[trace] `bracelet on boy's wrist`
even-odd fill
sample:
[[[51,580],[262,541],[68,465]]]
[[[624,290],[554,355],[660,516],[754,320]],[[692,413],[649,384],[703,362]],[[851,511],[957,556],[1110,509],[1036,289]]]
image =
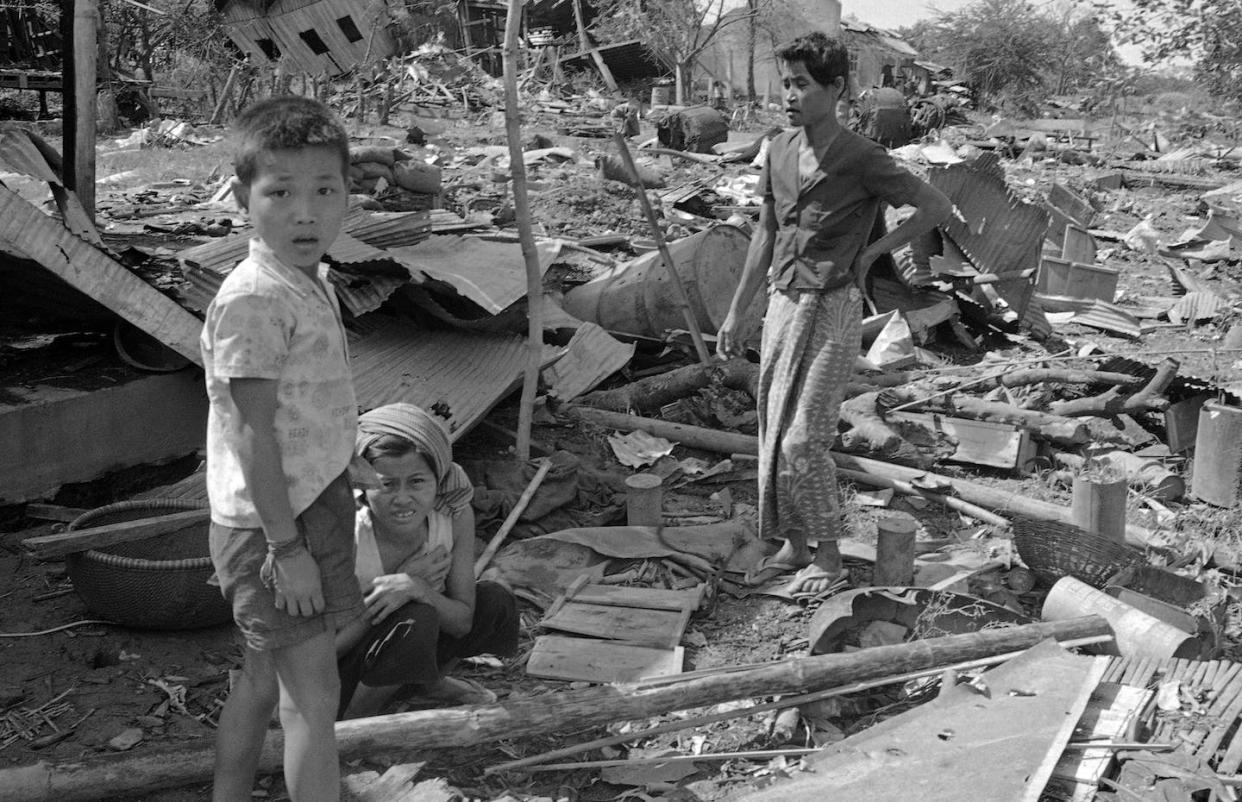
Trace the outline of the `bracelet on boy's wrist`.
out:
[[[276,559],[280,559],[294,555],[306,549],[305,539],[302,535],[298,535],[290,539],[278,543],[268,542],[268,552],[270,556]]]

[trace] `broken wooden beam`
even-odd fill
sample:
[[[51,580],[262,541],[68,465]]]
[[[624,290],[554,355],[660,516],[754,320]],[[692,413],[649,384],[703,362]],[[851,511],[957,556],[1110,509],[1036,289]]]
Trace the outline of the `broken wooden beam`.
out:
[[[894,388],[885,392],[889,397],[899,400],[902,407],[946,414],[977,420],[1020,426],[1031,430],[1034,436],[1061,446],[1079,446],[1091,441],[1091,436],[1086,424],[1071,417],[1023,409],[1010,404],[988,401],[965,395],[946,398],[920,400],[916,392]]]
[[[1117,414],[1153,411],[1159,412],[1168,409],[1170,402],[1163,394],[1176,375],[1180,365],[1176,360],[1165,358],[1158,367],[1156,373],[1144,387],[1135,393],[1129,394],[1119,385],[1097,396],[1055,402],[1049,406],[1052,413],[1067,417],[1080,417],[1084,416],[1111,417]]]
[[[1042,622],[840,653],[782,660],[751,669],[642,688],[632,685],[608,685],[508,699],[501,703],[405,713],[337,722],[336,733],[340,759],[350,760],[393,749],[408,754],[416,750],[466,746],[596,726],[758,696],[799,693],[962,662],[1029,648],[1051,637],[1059,641],[1112,634],[1107,622],[1098,615],[1063,621]],[[0,769],[0,785],[8,802],[54,799],[64,802],[146,794],[157,789],[208,781],[212,771],[212,744],[206,743],[121,757],[101,755]],[[278,771],[282,761],[283,735],[271,730],[258,761],[258,772]]]
[[[639,379],[614,389],[594,391],[578,397],[575,402],[594,408],[619,412],[651,413],[667,404],[687,396],[718,381],[726,387],[747,392],[753,398],[757,398],[758,365],[738,358],[710,365],[694,364]]]
[[[962,499],[986,508],[1001,512],[1012,512],[1030,518],[1055,521],[1069,524],[1073,523],[1069,508],[962,479],[945,476],[881,461],[833,451],[832,456],[837,466],[906,482],[918,479],[948,487]],[[608,427],[628,431],[641,430],[691,447],[722,453],[758,455],[758,441],[756,437],[582,407],[569,407],[568,411],[572,416]],[[1153,542],[1154,536],[1147,528],[1127,523],[1127,542],[1145,548]],[[1228,559],[1234,564],[1232,555],[1226,557],[1222,551],[1221,559]]]

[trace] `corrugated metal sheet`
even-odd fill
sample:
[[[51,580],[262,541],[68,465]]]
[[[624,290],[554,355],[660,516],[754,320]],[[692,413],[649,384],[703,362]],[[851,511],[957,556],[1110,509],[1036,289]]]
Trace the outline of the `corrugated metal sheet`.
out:
[[[635,349],[635,345],[622,343],[611,336],[601,327],[594,323],[584,322],[579,327],[567,345],[565,355],[542,372],[550,388],[550,394],[562,401],[568,401],[591,389],[628,363]]]
[[[1138,339],[1142,333],[1141,322],[1135,317],[1117,306],[1100,301],[1095,301],[1091,306],[1075,314],[1072,322]]]
[[[35,261],[79,291],[99,302],[133,325],[197,364],[201,360],[198,344],[201,321],[170,298],[148,284],[118,261],[72,233],[59,221],[45,215],[20,196],[0,185],[0,251]]]
[[[448,421],[451,439],[456,440],[483,417],[502,398],[520,385],[527,359],[523,337],[515,335],[483,335],[421,329],[409,319],[373,314],[356,321],[358,330],[350,336],[355,387],[360,407],[364,411],[389,403],[404,401],[434,410]]]
[[[1204,320],[1210,320],[1230,310],[1233,306],[1214,293],[1192,292],[1179,299],[1167,312],[1170,321],[1179,324],[1188,322],[1192,323]]]
[[[455,223],[465,222],[460,217],[444,210],[412,212],[371,212],[363,210],[354,210],[344,221],[342,230],[351,236],[369,245],[382,249],[417,244],[433,232],[433,217],[442,219],[446,215]]]
[[[48,164],[48,160],[38,147],[30,134],[25,128],[7,127],[0,128],[0,169],[22,174],[50,184],[60,185],[60,178]]]
[[[525,295],[526,289],[525,261],[520,244],[485,240],[471,237],[441,235],[414,246],[389,249],[389,253],[412,270],[452,286],[461,294],[491,314],[497,314]],[[547,271],[560,250],[560,242],[556,240],[542,240],[537,243],[541,274]]]
[[[410,272],[403,264],[386,251],[367,244],[342,232],[327,253],[328,259],[339,266],[330,270],[329,275],[343,306],[355,316],[376,310],[396,289],[410,280]],[[249,235],[235,235],[182,251],[178,255],[189,286],[185,291],[186,303],[201,312],[214,297],[222,280],[248,253]]]
[[[1007,188],[997,154],[987,153],[974,161],[930,170],[929,181],[951,199],[965,220],[955,216],[941,226],[941,230],[955,242],[981,272],[1015,277],[995,283],[994,288],[1018,315],[1022,317],[1033,290],[1031,281],[1016,274],[1037,267],[1042,242],[1048,227],[1048,213],[1041,207],[1024,202]]]

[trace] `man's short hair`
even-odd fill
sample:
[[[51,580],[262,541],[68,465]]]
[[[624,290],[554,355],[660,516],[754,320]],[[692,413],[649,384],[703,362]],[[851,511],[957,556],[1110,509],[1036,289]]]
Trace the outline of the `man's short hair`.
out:
[[[786,63],[799,62],[804,64],[810,76],[822,85],[828,85],[837,77],[843,78],[846,86],[849,86],[849,55],[845,44],[838,38],[819,31],[816,31],[797,38],[777,50],[777,58]]]
[[[260,153],[281,150],[294,150],[310,147],[325,147],[336,151],[340,156],[342,173],[347,175],[349,162],[349,144],[347,132],[332,110],[319,101],[305,97],[289,95],[269,98],[248,106],[234,122],[235,147],[234,154],[234,170],[239,182],[250,185],[255,175]]]

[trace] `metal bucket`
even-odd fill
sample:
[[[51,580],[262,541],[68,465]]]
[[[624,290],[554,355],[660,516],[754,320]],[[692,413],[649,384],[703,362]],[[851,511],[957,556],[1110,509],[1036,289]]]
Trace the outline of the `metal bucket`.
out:
[[[596,323],[607,330],[643,336],[661,337],[669,329],[687,329],[674,284],[657,250],[615,267],[603,275],[566,293],[563,306],[568,313],[582,320]],[[743,231],[734,226],[720,225],[668,244],[669,251],[688,296],[691,309],[702,333],[715,333],[727,314],[744,265],[749,239]],[[762,291],[748,312],[753,327],[763,315]]]

